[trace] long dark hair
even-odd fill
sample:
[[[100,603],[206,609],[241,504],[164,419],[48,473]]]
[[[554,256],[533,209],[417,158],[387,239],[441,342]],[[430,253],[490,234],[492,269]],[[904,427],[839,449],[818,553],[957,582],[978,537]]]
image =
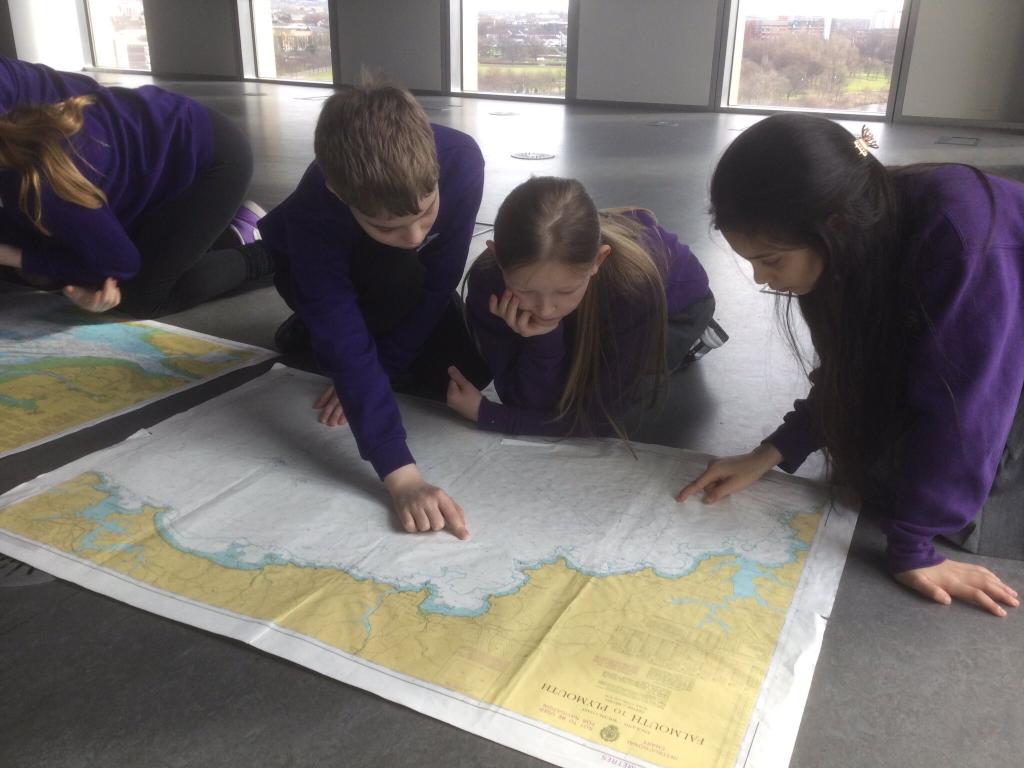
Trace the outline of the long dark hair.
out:
[[[577,321],[567,382],[559,402],[560,417],[570,416],[573,423],[570,433],[592,434],[599,431],[592,417],[599,414],[620,438],[629,439],[620,417],[630,401],[639,396],[644,374],[653,375],[652,401],[657,395],[666,372],[666,303],[663,274],[649,250],[660,245],[643,239],[644,227],[626,214],[630,209],[599,211],[581,183],[573,178],[534,177],[515,188],[500,206],[494,225],[495,257],[483,256],[474,265],[473,269],[497,266],[507,272],[535,263],[553,261],[584,270],[593,265],[600,245],[610,245],[610,253],[589,285],[576,311]],[[618,353],[612,346],[615,337],[609,303],[614,295],[630,297],[631,304],[646,314],[647,330],[636,343],[643,345],[640,369],[608,371]],[[606,402],[600,384],[610,375],[617,376],[618,391],[613,393],[616,402]]]
[[[818,357],[814,398],[809,405],[825,446],[832,477],[863,495],[868,487],[868,468],[883,446],[889,445],[903,425],[905,414],[908,351],[916,331],[914,267],[902,245],[902,203],[892,175],[872,154],[858,152],[853,134],[828,119],[796,114],[777,114],[761,121],[742,133],[724,153],[711,180],[711,212],[715,228],[783,245],[811,248],[824,259],[824,270],[813,290],[797,299]],[[789,341],[797,349],[790,313],[791,298],[784,298],[781,313]]]

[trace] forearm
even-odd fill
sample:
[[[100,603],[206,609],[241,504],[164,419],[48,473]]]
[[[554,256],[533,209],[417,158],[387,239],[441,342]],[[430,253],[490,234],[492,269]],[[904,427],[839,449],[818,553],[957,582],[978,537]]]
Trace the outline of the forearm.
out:
[[[490,367],[494,378],[494,384],[499,396],[505,404],[527,409],[545,411],[556,410],[566,382],[568,352],[565,347],[562,324],[548,333],[524,338],[517,336],[504,340],[507,347],[500,356],[502,360],[492,359],[485,345],[481,343],[482,352]]]
[[[0,266],[12,267],[18,270],[22,268],[22,248],[0,243]]]
[[[394,497],[408,487],[422,482],[422,476],[416,464],[410,463],[395,469],[384,476],[383,481],[386,489],[390,495]]]
[[[572,415],[560,416],[556,409],[538,410],[496,403],[484,398],[481,402],[478,413],[477,425],[480,430],[510,435],[527,435],[545,437],[596,436],[606,433],[599,428],[585,432],[579,428],[575,429]]]
[[[784,457],[780,450],[768,441],[762,443],[751,452],[751,456],[758,460],[758,467],[762,469],[765,473],[783,461]]]

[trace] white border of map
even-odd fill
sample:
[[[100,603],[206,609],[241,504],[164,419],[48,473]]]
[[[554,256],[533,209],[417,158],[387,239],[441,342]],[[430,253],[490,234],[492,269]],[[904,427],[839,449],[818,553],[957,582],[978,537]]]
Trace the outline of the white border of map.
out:
[[[61,578],[155,614],[238,640],[340,681],[368,691],[504,745],[558,765],[580,768],[608,765],[657,768],[656,764],[606,748],[507,710],[487,704],[366,661],[291,630],[173,594],[0,529],[0,552]],[[857,517],[852,510],[836,504],[819,525],[738,755],[734,768],[784,768],[789,764],[818,656]],[[133,449],[132,444],[195,414],[195,408],[146,431],[140,431],[121,444],[90,455],[0,495],[0,508],[23,500],[89,470],[103,454]],[[265,384],[281,375],[318,378],[277,365],[267,374],[220,397],[242,397],[247,388]],[[787,483],[810,483],[803,479],[771,473]],[[697,454],[654,446],[644,446],[658,451]],[[210,407],[217,397],[199,407]]]

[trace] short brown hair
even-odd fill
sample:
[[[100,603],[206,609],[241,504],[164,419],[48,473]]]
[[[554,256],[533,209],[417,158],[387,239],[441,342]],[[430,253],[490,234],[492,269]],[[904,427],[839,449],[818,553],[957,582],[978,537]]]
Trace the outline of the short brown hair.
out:
[[[364,76],[363,83],[328,98],[320,114],[314,136],[315,157],[329,185],[347,205],[369,216],[385,214],[399,217],[420,212],[420,201],[437,187],[439,173],[433,132],[425,112],[407,89]]]

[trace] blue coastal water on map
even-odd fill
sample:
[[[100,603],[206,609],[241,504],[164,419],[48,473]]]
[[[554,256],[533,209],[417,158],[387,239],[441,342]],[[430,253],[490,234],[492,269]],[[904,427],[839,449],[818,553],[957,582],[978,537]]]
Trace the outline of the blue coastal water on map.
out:
[[[772,569],[795,561],[809,547],[784,520],[786,515],[778,515],[780,525],[788,531],[782,556],[767,564],[737,554],[733,546],[697,553],[680,553],[673,563],[647,559],[632,563],[594,564],[576,547],[552,547],[541,557],[528,560],[517,559],[505,579],[494,580],[484,589],[478,587],[479,571],[487,567],[478,562],[468,568],[438,563],[435,569],[403,570],[401,574],[391,573],[376,560],[369,564],[365,553],[347,551],[341,546],[331,553],[331,559],[298,558],[281,548],[269,549],[244,538],[184,541],[175,529],[175,510],[156,500],[149,505],[157,509],[153,522],[161,537],[177,550],[233,570],[257,571],[270,566],[293,566],[303,568],[334,568],[361,580],[369,578],[392,587],[395,592],[427,592],[419,608],[425,613],[462,617],[480,616],[488,612],[491,599],[517,593],[528,581],[530,572],[561,561],[567,567],[584,575],[599,578],[638,572],[649,568],[665,579],[680,579],[692,573],[705,562],[718,557],[717,569],[735,569],[730,578],[733,592],[722,605],[707,605],[710,621],[715,621],[715,611],[732,601],[752,599],[762,606],[768,605],[759,591],[759,583],[777,581]],[[124,533],[112,516],[139,514],[141,505],[126,505],[121,499],[126,495],[105,476],[94,488],[104,495],[104,500],[78,514],[96,523],[96,528],[77,544],[79,551],[134,549],[134,542],[118,543],[110,540]],[[415,539],[402,534],[398,539],[415,547]],[[680,596],[676,604],[686,604],[694,601]]]

